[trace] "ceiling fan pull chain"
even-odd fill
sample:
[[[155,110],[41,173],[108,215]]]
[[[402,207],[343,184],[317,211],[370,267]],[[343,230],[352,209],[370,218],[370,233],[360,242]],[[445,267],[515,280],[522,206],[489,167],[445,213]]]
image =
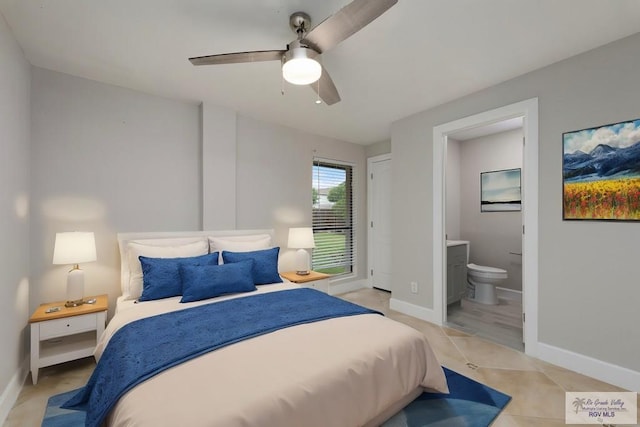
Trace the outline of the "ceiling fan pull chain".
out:
[[[317,98],[315,102],[317,104],[321,104],[322,102],[321,98],[320,97],[320,79],[321,81],[320,77],[317,81]]]
[[[285,86],[284,82],[284,80],[285,82],[283,73],[279,73],[281,74],[281,94],[283,97],[285,93],[284,86]],[[284,54],[281,58],[281,69],[285,62],[285,59]]]

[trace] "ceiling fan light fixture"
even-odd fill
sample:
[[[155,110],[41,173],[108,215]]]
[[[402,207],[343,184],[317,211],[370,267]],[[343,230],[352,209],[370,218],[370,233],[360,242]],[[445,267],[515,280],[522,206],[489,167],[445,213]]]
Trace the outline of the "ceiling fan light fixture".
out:
[[[289,50],[285,55],[285,61],[282,67],[282,71],[284,79],[291,84],[300,85],[307,85],[315,82],[321,77],[322,71],[322,66],[314,59],[309,57],[307,53],[308,49],[303,47],[297,47]]]
[[[205,65],[232,64],[250,62],[273,61],[281,61],[283,91],[284,95],[284,80],[294,85],[311,85],[318,95],[316,102],[332,105],[340,101],[340,96],[330,75],[317,59],[321,54],[325,53],[375,20],[398,2],[398,0],[352,0],[336,13],[330,16],[315,27],[311,27],[311,17],[306,13],[301,11],[295,12],[289,16],[289,26],[296,35],[296,39],[286,45],[286,49],[235,52],[194,57],[188,59],[194,66]],[[320,89],[320,80],[322,80],[322,93]],[[314,82],[318,82],[317,87],[313,86]]]

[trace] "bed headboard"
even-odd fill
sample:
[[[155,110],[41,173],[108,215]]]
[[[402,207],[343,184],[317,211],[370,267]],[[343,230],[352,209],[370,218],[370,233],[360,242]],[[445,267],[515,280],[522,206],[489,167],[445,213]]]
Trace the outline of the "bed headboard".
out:
[[[136,232],[118,233],[117,238],[119,247],[121,267],[121,288],[124,293],[125,285],[127,289],[130,280],[129,249],[129,244],[131,242],[154,246],[165,246],[182,245],[217,237],[224,238],[232,238],[236,237],[241,240],[244,236],[269,235],[272,243],[274,236],[274,229],[255,229],[253,230],[235,230],[201,231],[167,232]]]

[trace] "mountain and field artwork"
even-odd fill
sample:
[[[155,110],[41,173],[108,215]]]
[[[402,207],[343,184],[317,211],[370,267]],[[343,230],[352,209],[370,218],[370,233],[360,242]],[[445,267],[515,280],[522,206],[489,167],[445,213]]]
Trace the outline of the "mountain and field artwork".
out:
[[[640,221],[640,119],[593,128],[563,133],[563,220],[609,220]]]

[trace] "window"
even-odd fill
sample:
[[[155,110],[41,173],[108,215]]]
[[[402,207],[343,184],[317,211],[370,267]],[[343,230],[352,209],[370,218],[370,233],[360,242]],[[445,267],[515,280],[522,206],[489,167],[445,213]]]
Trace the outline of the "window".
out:
[[[340,275],[352,273],[355,256],[355,249],[353,187],[353,166],[346,164],[341,164],[316,159],[313,163],[312,194],[313,231],[316,246],[312,256],[312,266],[313,270],[333,275]]]

